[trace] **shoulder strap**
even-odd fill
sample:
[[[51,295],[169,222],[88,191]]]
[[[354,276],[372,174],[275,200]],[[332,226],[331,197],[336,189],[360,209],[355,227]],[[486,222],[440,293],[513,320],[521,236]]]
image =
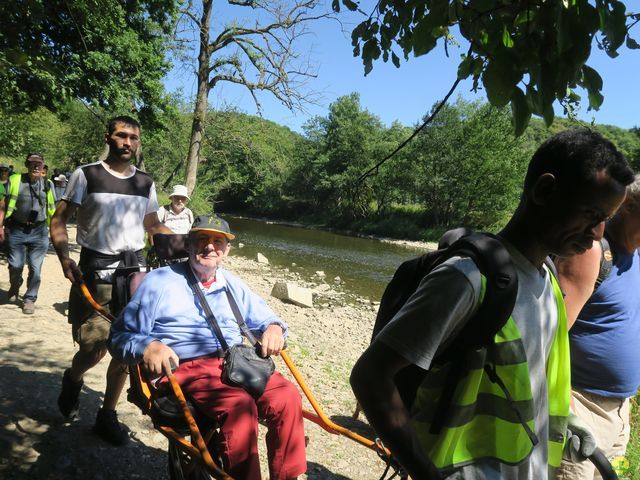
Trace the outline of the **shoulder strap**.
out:
[[[447,251],[446,258],[440,259],[443,261],[454,256],[465,256],[472,259],[486,280],[486,288],[483,300],[476,313],[469,321],[450,345],[440,357],[447,360],[460,353],[475,347],[491,344],[496,334],[505,324],[511,315],[515,305],[518,289],[518,281],[517,274],[510,255],[503,243],[496,236],[486,233],[475,233],[457,240]]]
[[[186,267],[190,286],[198,298],[206,315],[207,322],[219,341],[224,351],[228,350],[229,346],[224,337],[217,321],[203,293],[198,284],[197,280],[188,264]],[[241,331],[254,347],[258,342],[246,325],[235,300],[228,288],[229,287],[225,287],[225,291],[232,311],[239,326]]]
[[[200,288],[196,279],[189,265],[186,265],[187,273],[189,284],[197,297],[206,315],[206,319],[212,331],[216,336],[224,351],[228,351],[229,346],[225,339],[213,313],[210,308],[203,293]]]
[[[604,235],[600,241],[601,250],[600,267],[598,276],[595,282],[594,288],[594,292],[602,283],[609,275],[612,269],[613,265],[613,254],[608,240]]]

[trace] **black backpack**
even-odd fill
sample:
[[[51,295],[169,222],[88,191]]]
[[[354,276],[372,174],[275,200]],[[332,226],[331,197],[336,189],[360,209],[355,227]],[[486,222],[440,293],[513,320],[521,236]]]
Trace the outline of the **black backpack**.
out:
[[[441,239],[438,250],[430,252],[401,264],[383,293],[373,331],[373,338],[384,328],[417,289],[422,279],[436,267],[451,257],[458,256],[468,257],[472,259],[486,279],[486,288],[483,300],[475,316],[465,326],[450,345],[433,360],[437,364],[443,364],[451,360],[462,357],[463,353],[471,349],[491,344],[496,333],[504,326],[511,314],[515,304],[518,288],[517,275],[509,253],[501,241],[493,235],[485,233],[475,233],[467,229],[456,229],[447,232]],[[408,410],[413,403],[417,389],[428,372],[417,366],[411,365],[398,372],[394,381]],[[451,393],[442,392],[441,403],[448,404],[457,382],[456,377],[449,382]]]

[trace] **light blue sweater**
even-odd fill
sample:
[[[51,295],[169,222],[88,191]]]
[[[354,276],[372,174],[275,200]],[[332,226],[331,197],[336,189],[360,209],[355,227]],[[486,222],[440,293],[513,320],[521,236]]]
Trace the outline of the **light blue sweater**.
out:
[[[221,349],[220,344],[208,325],[205,314],[188,282],[187,273],[187,262],[157,269],[148,273],[133,297],[120,316],[112,325],[109,349],[114,357],[131,364],[140,362],[148,344],[155,340],[161,341],[175,351],[179,358],[184,359],[206,355]],[[229,346],[243,342],[241,334],[225,293],[226,287],[230,290],[248,327],[258,336],[271,324],[279,324],[286,333],[288,327],[268,306],[263,299],[251,292],[246,284],[226,270],[218,269],[215,282],[208,290],[200,285]]]

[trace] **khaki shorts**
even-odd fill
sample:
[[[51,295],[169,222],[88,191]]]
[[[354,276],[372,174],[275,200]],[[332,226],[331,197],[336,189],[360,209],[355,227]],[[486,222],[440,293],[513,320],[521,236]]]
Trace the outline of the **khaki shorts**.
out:
[[[79,287],[74,285],[71,289],[69,299],[69,313],[68,317],[69,321],[72,325],[72,332],[74,341],[79,344],[81,351],[90,352],[98,348],[106,348],[106,342],[109,336],[111,325],[110,321],[95,312],[85,299]],[[88,287],[95,301],[104,307],[108,312],[112,291],[112,283],[97,283]]]

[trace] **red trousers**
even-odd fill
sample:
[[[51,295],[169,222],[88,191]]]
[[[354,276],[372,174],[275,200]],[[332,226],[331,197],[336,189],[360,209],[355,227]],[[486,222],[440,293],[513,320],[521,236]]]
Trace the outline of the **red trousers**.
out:
[[[262,396],[257,400],[250,396],[244,389],[227,385],[220,381],[222,360],[215,357],[182,362],[176,371],[175,376],[183,390],[192,400],[202,413],[216,421],[221,427],[219,451],[228,474],[239,480],[257,480],[261,478],[257,444],[258,434],[258,418],[264,419],[268,429],[266,440],[270,476],[270,480],[283,480],[293,478],[304,473],[306,469],[306,453],[301,401],[301,397],[296,387],[277,372],[272,375]]]

